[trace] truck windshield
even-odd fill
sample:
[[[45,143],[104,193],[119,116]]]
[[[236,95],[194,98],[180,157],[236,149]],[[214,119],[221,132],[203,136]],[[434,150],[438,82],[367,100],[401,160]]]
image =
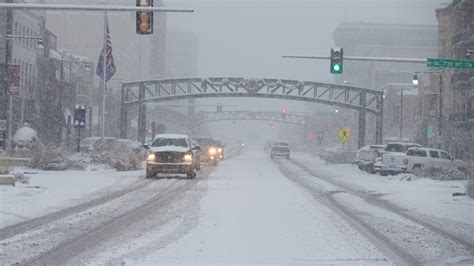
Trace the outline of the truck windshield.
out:
[[[152,146],[154,147],[173,146],[183,147],[187,147],[187,144],[185,139],[179,138],[159,138],[154,141]]]

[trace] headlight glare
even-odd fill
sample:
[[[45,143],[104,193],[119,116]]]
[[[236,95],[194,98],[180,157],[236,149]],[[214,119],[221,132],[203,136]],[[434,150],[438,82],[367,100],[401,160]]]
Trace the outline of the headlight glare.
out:
[[[154,161],[156,157],[155,154],[150,154],[147,156],[147,160],[150,161]]]
[[[218,148],[217,152],[218,150],[218,153],[222,153],[223,149],[222,151],[222,148]]]
[[[213,155],[216,153],[216,149],[214,148],[210,148],[209,151],[210,154]]]
[[[184,160],[188,162],[192,161],[193,159],[192,155],[190,154],[185,154],[184,156]]]

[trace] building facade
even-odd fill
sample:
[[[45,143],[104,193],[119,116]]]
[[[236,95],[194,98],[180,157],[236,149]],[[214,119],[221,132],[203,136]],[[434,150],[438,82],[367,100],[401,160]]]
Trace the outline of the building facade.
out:
[[[441,113],[440,118],[441,122],[439,131],[441,136],[438,141],[439,145],[449,151],[458,158],[471,161],[474,160],[474,71],[471,69],[441,69],[441,95],[440,99]],[[439,25],[439,52],[438,57],[448,59],[473,60],[472,55],[474,48],[474,2],[470,0],[454,0],[448,6],[436,10],[436,15]]]
[[[37,72],[37,57],[39,50],[39,42],[45,22],[44,12],[27,10],[1,10],[0,19],[0,75],[1,79],[0,112],[0,120],[8,120],[9,106],[9,94],[8,69],[19,68],[19,91],[11,96],[12,100],[12,121],[8,121],[13,133],[25,123],[29,123],[34,129],[36,125],[38,116],[38,110],[35,101],[37,94],[37,81],[38,77]],[[0,1],[4,3],[22,3],[28,1]],[[4,140],[5,131],[1,135]]]
[[[432,25],[393,24],[371,23],[341,23],[332,34],[336,46],[344,48],[344,56],[383,57],[406,58],[425,58],[437,56],[437,27]],[[414,72],[425,69],[425,64],[403,63],[375,62],[344,61],[344,74],[335,76],[336,83],[384,90],[401,84],[408,85],[412,83]],[[387,139],[399,139],[399,132],[393,128],[399,127],[399,119],[392,119],[400,105],[394,104],[391,110],[387,110],[384,114],[389,113],[390,120],[385,115],[383,137]],[[367,142],[372,143],[376,140],[372,130],[375,126],[375,117],[368,114],[366,123],[367,131]],[[403,130],[403,139],[413,140],[415,127],[411,126]],[[406,119],[413,120],[413,116]]]

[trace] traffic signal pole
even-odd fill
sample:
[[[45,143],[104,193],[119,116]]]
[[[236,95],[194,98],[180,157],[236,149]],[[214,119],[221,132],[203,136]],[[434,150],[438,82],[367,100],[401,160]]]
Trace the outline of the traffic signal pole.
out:
[[[183,8],[148,7],[134,6],[103,5],[76,5],[54,4],[34,4],[12,3],[0,3],[0,9],[30,10],[44,10],[55,11],[53,10],[62,11],[98,11],[105,12],[103,11],[120,12],[135,12],[139,11],[154,12],[180,12],[191,13],[195,11],[193,9]]]
[[[344,60],[353,61],[360,61],[381,62],[385,62],[406,63],[419,63],[426,64],[427,60],[428,59],[422,58],[406,58],[384,57],[370,57],[348,56],[344,56]],[[330,60],[331,58],[332,57],[324,56],[300,56],[284,55],[283,58],[304,59],[311,59]]]

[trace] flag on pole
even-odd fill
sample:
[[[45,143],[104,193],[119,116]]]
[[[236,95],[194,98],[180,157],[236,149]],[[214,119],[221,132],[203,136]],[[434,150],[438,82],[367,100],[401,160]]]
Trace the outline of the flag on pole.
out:
[[[105,77],[106,75],[106,81],[109,81],[114,74],[116,70],[112,53],[112,45],[108,21],[107,22],[106,44],[105,46],[106,52],[106,72]],[[100,54],[96,70],[96,75],[97,75],[102,78],[103,76],[103,58],[104,52],[103,48]]]

